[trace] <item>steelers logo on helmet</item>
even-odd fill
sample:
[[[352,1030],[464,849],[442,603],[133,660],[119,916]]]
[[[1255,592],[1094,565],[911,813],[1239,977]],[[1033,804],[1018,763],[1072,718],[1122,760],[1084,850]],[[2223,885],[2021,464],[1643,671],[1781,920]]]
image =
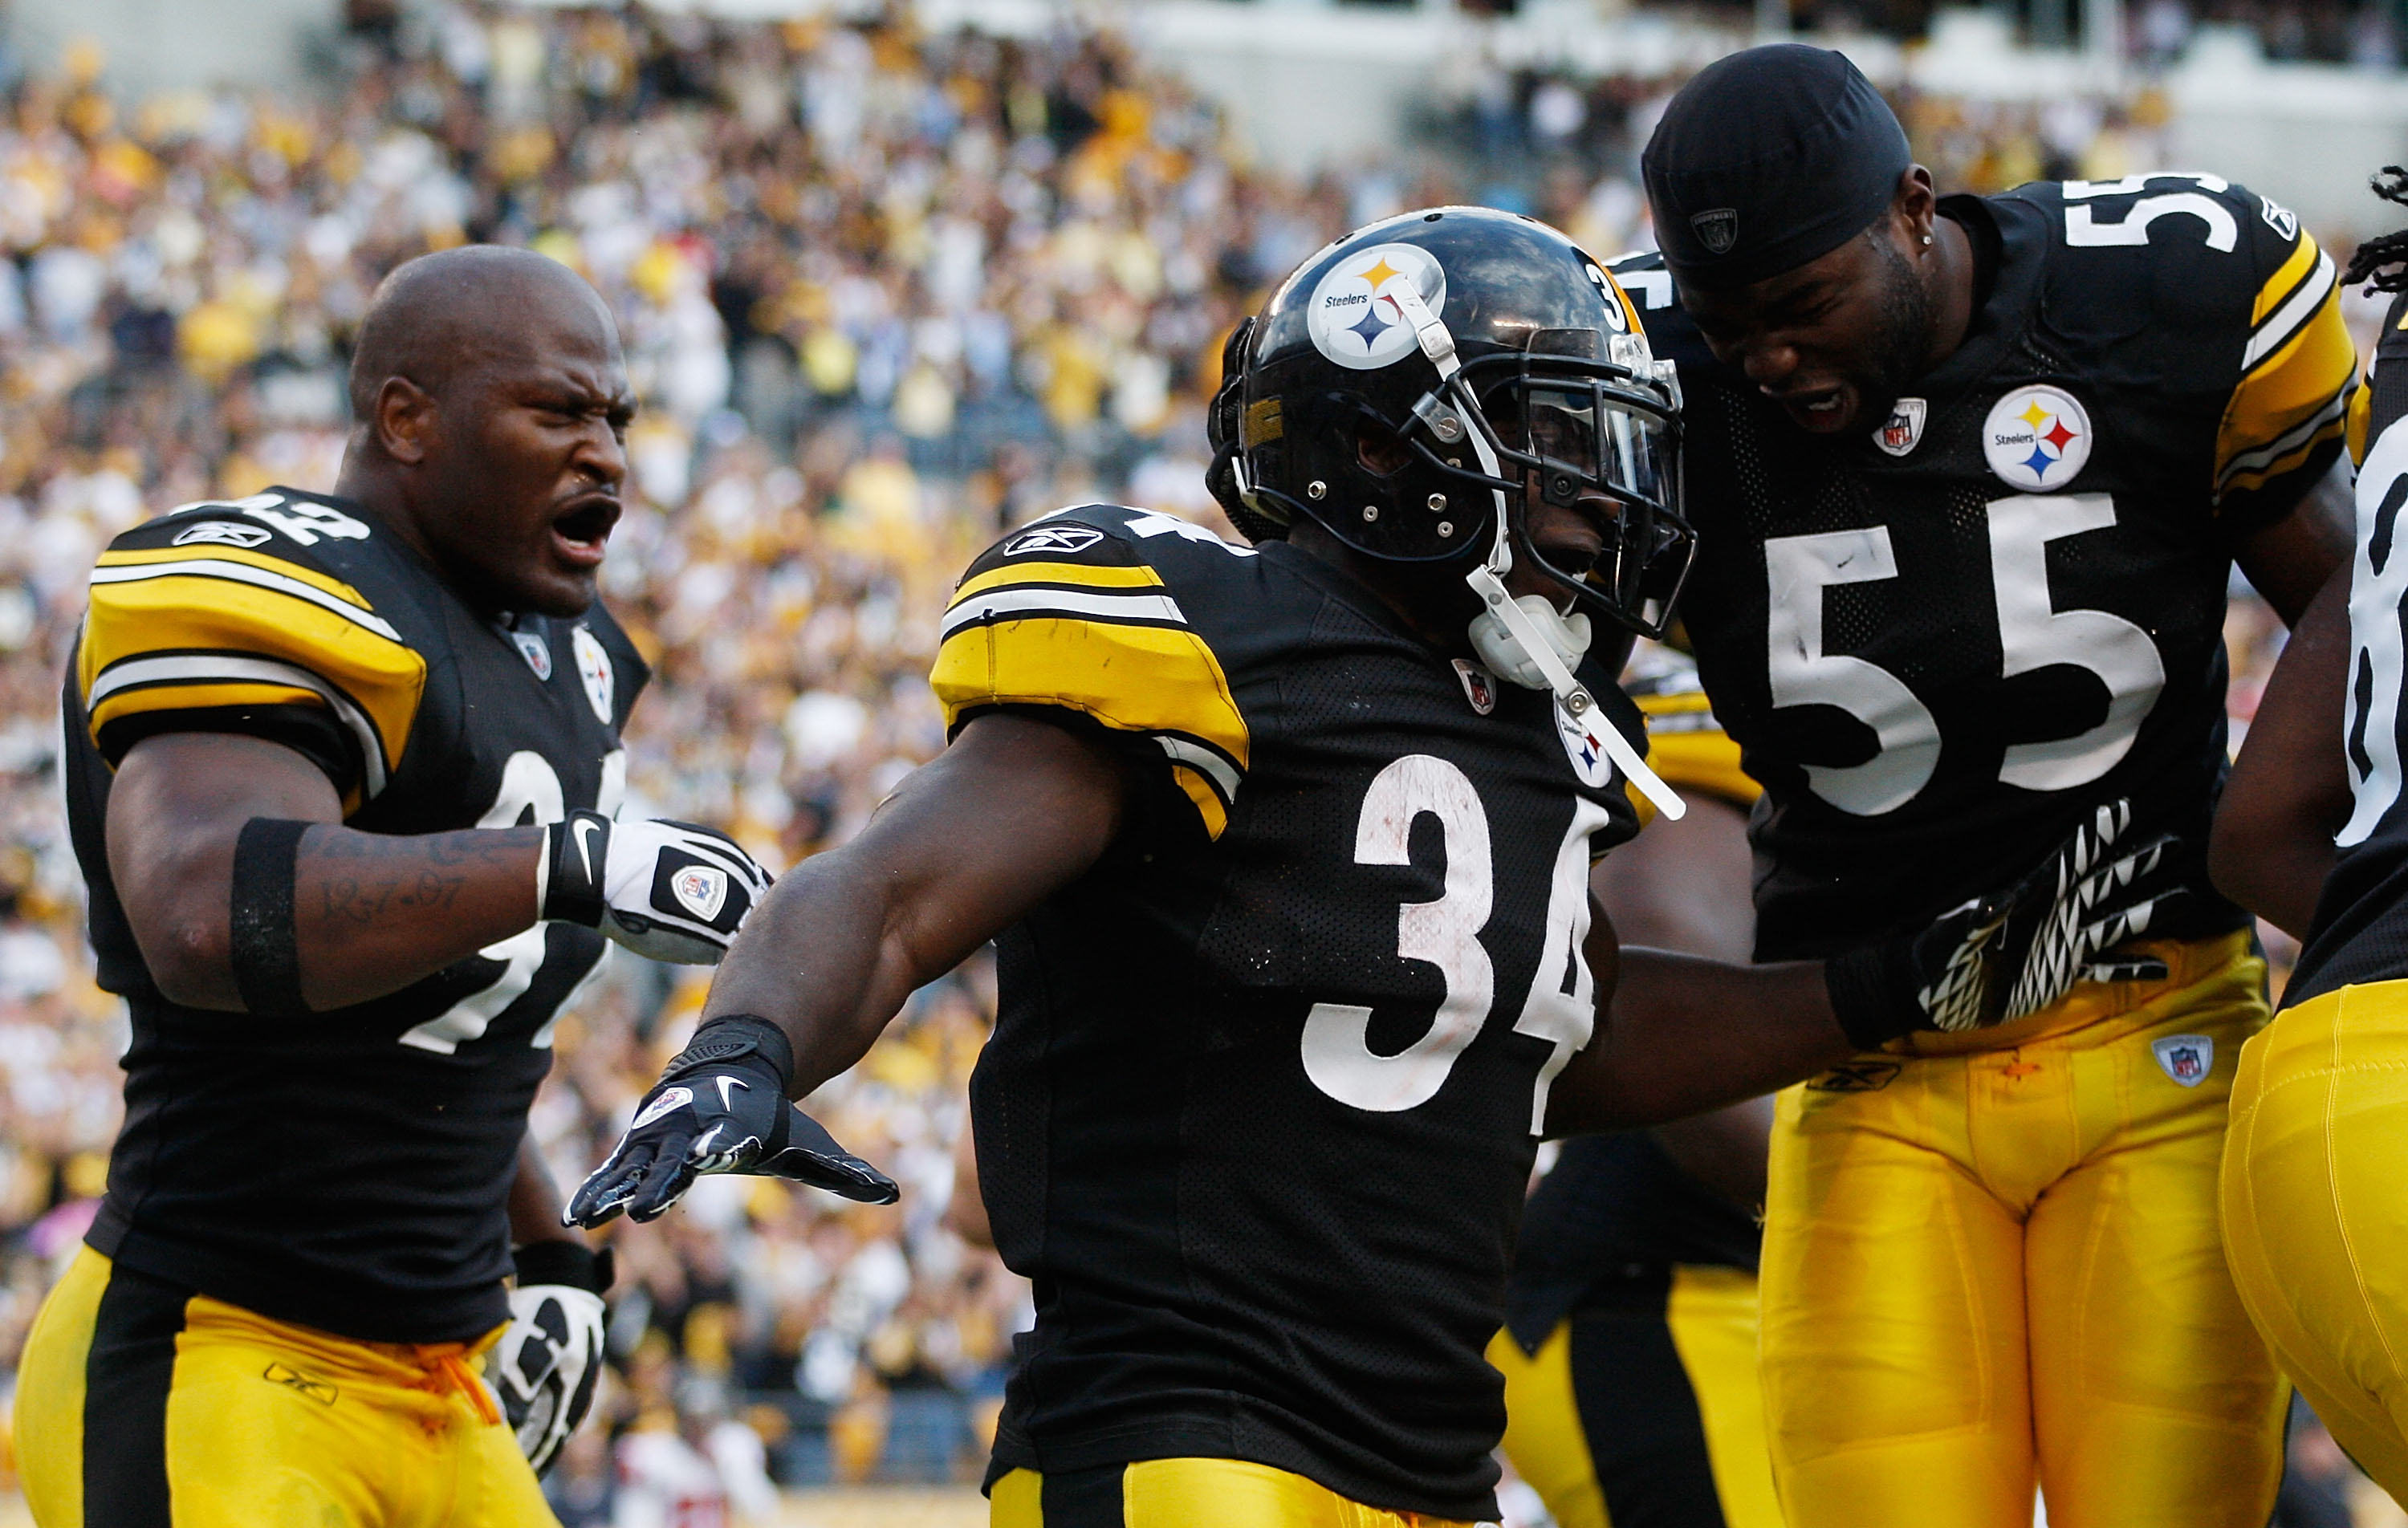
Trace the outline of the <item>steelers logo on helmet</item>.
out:
[[[2094,439],[2091,423],[2083,406],[2068,393],[2053,386],[2032,385],[2013,390],[1995,402],[1984,421],[1982,440],[1986,461],[1993,473],[2010,486],[2026,492],[2047,493],[2065,487],[2078,477],[2090,454]]]
[[[1410,283],[1434,313],[1444,307],[1446,278],[1437,260],[1425,250],[1409,245],[1387,242],[1356,251],[1334,264],[1314,286],[1307,306],[1307,329],[1315,349],[1326,359],[1354,371],[1382,368],[1417,350],[1415,332],[1397,296]]]

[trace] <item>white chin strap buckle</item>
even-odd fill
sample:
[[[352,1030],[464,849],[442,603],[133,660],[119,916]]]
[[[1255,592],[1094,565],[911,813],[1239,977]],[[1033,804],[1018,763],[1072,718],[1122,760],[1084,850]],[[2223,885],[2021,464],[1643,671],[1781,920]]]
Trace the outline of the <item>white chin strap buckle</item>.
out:
[[[1579,682],[1535,620],[1507,592],[1493,556],[1490,562],[1474,568],[1465,579],[1486,607],[1478,623],[1493,621],[1503,629],[1570,718],[1597,739],[1617,768],[1666,819],[1677,820],[1685,815],[1685,804],[1648,765],[1613,723],[1594,714],[1599,709],[1596,698]],[[1510,568],[1510,553],[1500,527],[1498,549]]]

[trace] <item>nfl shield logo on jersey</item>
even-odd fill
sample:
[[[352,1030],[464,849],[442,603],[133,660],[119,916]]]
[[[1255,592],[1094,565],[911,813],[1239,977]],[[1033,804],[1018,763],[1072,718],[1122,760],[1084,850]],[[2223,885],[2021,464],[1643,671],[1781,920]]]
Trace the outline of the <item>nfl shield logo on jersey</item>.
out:
[[[1912,452],[1920,440],[1928,412],[1927,401],[1920,398],[1900,398],[1894,403],[1886,421],[1874,435],[1874,442],[1881,450],[1894,457],[1904,457]]]
[[[1457,659],[1453,661],[1469,704],[1478,715],[1486,716],[1493,712],[1496,705],[1495,679],[1484,667],[1465,660]]]
[[[2152,1042],[2152,1050],[2159,1065],[2171,1079],[2186,1088],[2196,1087],[2206,1078],[2213,1067],[2214,1043],[2212,1037],[2197,1035],[2177,1035],[2161,1037]]]
[[[549,645],[542,635],[536,632],[515,631],[510,634],[513,643],[521,652],[539,681],[548,681],[552,675],[552,662]]]

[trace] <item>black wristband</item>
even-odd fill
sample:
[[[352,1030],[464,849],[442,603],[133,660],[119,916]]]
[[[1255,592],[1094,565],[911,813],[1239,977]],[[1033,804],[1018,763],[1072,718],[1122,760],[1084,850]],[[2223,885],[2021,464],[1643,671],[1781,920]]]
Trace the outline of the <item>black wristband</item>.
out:
[[[551,824],[547,830],[546,859],[547,876],[539,916],[542,921],[562,921],[598,928],[607,908],[604,879],[611,825],[610,819],[597,812],[580,809],[571,811],[563,822]]]
[[[1842,1029],[1858,1050],[1871,1050],[1909,1033],[1934,1027],[1914,994],[1917,983],[1912,959],[1903,939],[1853,950],[1825,961],[1826,989]]]
[[[724,1064],[748,1055],[756,1056],[774,1072],[781,1095],[790,1085],[794,1067],[793,1043],[779,1025],[751,1013],[716,1016],[703,1022],[687,1047],[669,1062],[660,1079],[665,1082],[707,1065]]]
[[[235,851],[229,913],[229,959],[237,992],[247,1012],[261,1017],[288,1018],[308,1014],[300,986],[294,918],[294,882],[299,841],[313,822],[253,817],[240,829]]]
[[[615,1260],[611,1247],[594,1249],[578,1242],[564,1239],[531,1242],[513,1250],[516,1283],[522,1287],[539,1284],[564,1285],[587,1290],[598,1295],[607,1295],[615,1278]]]

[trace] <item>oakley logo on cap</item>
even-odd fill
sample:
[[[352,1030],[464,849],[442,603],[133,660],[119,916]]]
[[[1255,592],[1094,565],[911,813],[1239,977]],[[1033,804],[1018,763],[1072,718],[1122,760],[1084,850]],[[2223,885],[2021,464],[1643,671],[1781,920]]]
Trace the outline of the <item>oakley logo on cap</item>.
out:
[[[1717,255],[1727,253],[1735,245],[1737,237],[1737,213],[1735,208],[1720,207],[1694,214],[1688,219],[1699,240],[1710,252]]]

